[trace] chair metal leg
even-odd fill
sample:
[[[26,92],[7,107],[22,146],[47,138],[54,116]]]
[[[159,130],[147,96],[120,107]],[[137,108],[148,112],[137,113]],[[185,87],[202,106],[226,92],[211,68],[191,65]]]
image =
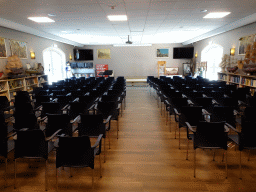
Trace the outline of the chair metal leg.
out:
[[[92,169],[92,189],[94,189],[94,169]]]
[[[194,178],[196,178],[196,148],[194,151]]]
[[[188,160],[188,156],[189,144],[189,139],[186,140],[188,140],[187,143],[187,151],[186,160]]]
[[[104,164],[106,162],[105,158],[106,154],[106,136],[104,139]]]
[[[119,126],[119,121],[117,117],[117,138],[118,140],[118,136]]]
[[[242,175],[241,162],[241,150],[240,153],[240,166],[239,164],[240,172],[240,179],[242,179]]]
[[[16,167],[17,169],[16,165],[17,167],[16,163],[16,159],[15,158],[14,165],[15,176],[14,181],[14,189],[16,189]]]
[[[7,187],[7,166],[8,160],[9,159],[5,158],[5,166],[6,164],[5,169],[5,187]]]
[[[45,190],[46,192],[48,188],[47,175],[47,158],[45,161]]]
[[[70,177],[72,177],[72,168],[70,166]]]
[[[180,148],[180,127],[179,129],[179,150]]]
[[[102,178],[102,171],[101,168],[102,170],[101,163],[101,155],[99,153],[99,157],[100,169],[100,178]]]
[[[224,162],[224,155],[225,151],[224,153],[223,151],[222,162]]]
[[[56,168],[56,191],[58,191],[58,168]]]
[[[213,161],[215,161],[215,149],[213,149]]]
[[[249,148],[248,160],[249,162],[250,158],[250,150]]]
[[[226,149],[226,179],[228,177],[228,173],[227,164],[227,154],[228,156],[227,151]]]

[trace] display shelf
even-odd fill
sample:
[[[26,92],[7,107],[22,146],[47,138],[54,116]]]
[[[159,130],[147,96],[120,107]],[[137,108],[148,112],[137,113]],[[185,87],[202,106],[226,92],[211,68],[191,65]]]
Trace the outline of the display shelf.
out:
[[[29,92],[33,91],[33,87],[38,87],[43,83],[47,83],[47,75],[36,75],[38,76],[34,76],[19,78],[16,79],[0,80],[0,96],[6,96],[10,102],[11,101],[13,100],[15,95],[16,95],[16,92],[20,90]]]
[[[248,75],[237,74],[225,72],[218,72],[218,79],[222,81],[224,81],[230,84],[235,84],[239,86],[240,87],[249,87],[253,89],[252,91],[253,93],[255,88],[256,90],[256,76]]]

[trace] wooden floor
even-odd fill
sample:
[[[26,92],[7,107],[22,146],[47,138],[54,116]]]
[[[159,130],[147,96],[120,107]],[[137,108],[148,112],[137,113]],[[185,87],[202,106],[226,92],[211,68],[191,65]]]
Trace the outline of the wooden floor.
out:
[[[212,151],[208,150],[197,150],[197,178],[193,178],[193,154],[192,143],[190,143],[189,160],[186,160],[186,148],[185,129],[181,133],[181,150],[178,149],[178,139],[174,139],[174,133],[175,123],[170,121],[166,127],[164,116],[161,116],[154,94],[150,95],[148,87],[127,87],[127,106],[120,120],[119,140],[116,139],[116,122],[112,123],[113,127],[111,133],[111,149],[107,149],[106,163],[103,164],[102,173],[103,177],[99,179],[99,161],[96,157],[95,176],[95,190],[91,189],[91,168],[76,169],[72,169],[73,177],[69,178],[69,168],[59,169],[59,191],[70,191],[125,192],[168,192],[173,191],[177,192],[188,191],[244,191],[249,192],[256,191],[256,158],[255,154],[251,154],[251,161],[247,161],[247,153],[242,152],[243,172],[243,180],[239,179],[239,153],[232,144],[229,145],[228,154],[228,179],[225,178],[225,164],[222,160],[222,152],[217,152],[215,161],[212,161]],[[18,160],[17,189],[13,190],[14,172],[13,153],[10,152],[8,162],[7,187],[3,189],[4,181],[4,175],[5,165],[1,157],[2,162],[0,165],[0,191],[4,191],[35,192],[44,191],[44,161],[28,160]],[[48,191],[55,191],[55,170],[55,153],[53,150],[49,157],[47,178],[48,180]]]

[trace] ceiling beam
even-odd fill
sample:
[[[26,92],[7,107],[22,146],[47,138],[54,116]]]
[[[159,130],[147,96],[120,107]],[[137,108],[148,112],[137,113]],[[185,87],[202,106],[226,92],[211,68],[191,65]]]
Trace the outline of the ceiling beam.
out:
[[[203,40],[210,37],[215,36],[240,27],[256,22],[256,13],[255,13],[251,15],[236,21],[228,24],[226,25],[211,31],[196,37],[182,43],[184,45],[186,45],[194,43],[198,41]]]

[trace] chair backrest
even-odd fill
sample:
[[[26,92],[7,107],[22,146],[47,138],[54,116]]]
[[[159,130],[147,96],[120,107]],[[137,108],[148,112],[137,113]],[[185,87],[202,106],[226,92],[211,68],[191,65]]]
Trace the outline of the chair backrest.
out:
[[[61,112],[60,103],[54,102],[42,102],[43,108],[43,114],[49,113],[50,114],[60,114]]]
[[[43,158],[47,159],[48,157],[48,146],[46,140],[45,142],[45,137],[43,131],[39,129],[40,130],[36,130],[18,131],[17,134],[17,139],[15,142],[15,154],[14,152],[15,159],[18,158],[33,158],[31,157],[38,158]]]
[[[0,110],[5,110],[3,109],[10,106],[10,104],[7,97],[5,96],[0,96]]]
[[[23,128],[29,128],[31,130],[35,129],[39,129],[39,124],[37,123],[37,119],[35,115],[36,114],[30,113],[15,113],[14,118],[15,116],[15,120],[14,127],[16,130],[19,130]]]
[[[202,113],[202,109],[204,109],[200,106],[193,106],[189,107],[181,107],[181,114],[179,122],[179,126],[182,127],[180,126],[185,126],[185,122],[189,122],[191,126],[195,126],[197,125],[199,121],[203,121],[204,119]]]
[[[82,114],[81,117],[81,123],[78,124],[79,137],[80,136],[86,135],[89,136],[99,136],[101,134],[105,135],[105,124],[103,122],[103,116],[102,114],[92,115],[86,115]]]
[[[58,134],[64,133],[71,136],[72,134],[72,126],[70,122],[70,117],[66,114],[46,114],[48,119],[47,122],[45,132],[46,137],[48,137],[54,134],[57,130],[61,129],[64,130],[60,133]]]
[[[87,103],[75,102],[70,102],[70,109],[68,113],[69,114],[71,118],[75,118],[76,117],[80,114],[86,114],[88,109],[88,107],[87,109],[88,105]]]
[[[109,102],[98,102],[98,106],[97,107],[100,114],[102,114],[104,119],[108,117],[110,115],[114,115],[115,107],[116,109],[117,105],[115,102],[111,102],[111,101]]]
[[[32,104],[27,102],[23,102],[25,103],[15,103],[15,114],[17,115],[21,115],[19,114],[23,115],[27,114],[34,113]]]
[[[90,140],[88,136],[83,136],[81,137],[60,137],[59,140],[59,146],[57,150],[56,157],[56,168],[63,166],[88,166],[92,168],[94,168],[94,152],[91,146]]]
[[[79,102],[86,103],[90,103],[94,101],[94,97],[89,95],[85,95],[83,96],[79,96]]]
[[[247,107],[245,108],[244,113],[242,117],[245,121],[247,121],[256,122],[256,106],[252,107]]]
[[[207,122],[203,121],[205,122],[198,122],[196,132],[194,135],[194,147],[195,149],[199,147],[219,148],[227,149],[227,134],[225,131],[225,127],[224,129],[225,122]]]
[[[7,146],[8,148],[7,143],[7,134],[8,132],[7,127],[7,123],[5,122],[4,113],[2,112],[0,112],[0,128],[1,126],[0,131],[0,156],[5,156],[3,157],[7,158],[7,153],[8,151]]]
[[[211,117],[210,116],[210,121],[212,122],[216,122],[225,121],[235,127],[236,125],[236,121],[235,116],[233,110],[234,112],[234,107],[224,106],[214,106]]]
[[[196,99],[196,103],[198,106],[202,106],[204,108],[208,108],[212,106],[212,99],[214,98],[210,97],[197,97]]]
[[[242,148],[255,148],[256,146],[255,138],[256,132],[256,128],[255,130],[256,124],[256,122],[242,120],[241,126],[242,126],[240,138],[240,142],[239,149],[242,150],[244,149]]]
[[[188,100],[189,99],[180,97],[176,98],[178,97],[174,97],[172,98],[171,99],[171,104],[173,107],[174,108],[175,108],[180,112],[181,107],[186,106],[188,106]]]

